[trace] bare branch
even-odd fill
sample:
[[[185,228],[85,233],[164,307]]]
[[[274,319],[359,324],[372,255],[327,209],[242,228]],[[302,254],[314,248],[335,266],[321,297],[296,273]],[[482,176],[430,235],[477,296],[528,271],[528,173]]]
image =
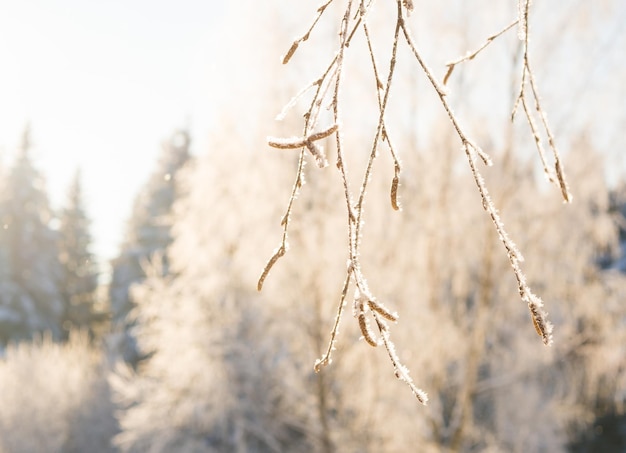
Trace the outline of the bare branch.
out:
[[[511,116],[514,121],[515,114],[520,103],[522,104],[529,126],[533,135],[544,171],[549,180],[559,186],[564,201],[568,203],[572,201],[572,197],[565,178],[559,153],[551,130],[548,124],[547,116],[540,104],[537,86],[530,63],[529,52],[529,24],[528,26],[531,0],[519,0],[519,21],[518,36],[523,42],[523,63],[522,74],[519,92]],[[526,99],[526,85],[530,85],[532,96],[535,102],[535,109],[539,117],[544,130],[548,138],[549,145],[553,153],[554,163],[554,172],[547,162],[536,124],[528,107]]]
[[[391,184],[390,196],[392,209],[399,210],[398,195],[401,165],[391,139],[385,117],[397,63],[399,42],[402,35],[412,54],[434,89],[460,141],[483,205],[504,248],[517,281],[520,298],[528,304],[534,326],[547,346],[552,342],[552,327],[546,318],[541,299],[533,294],[520,267],[523,257],[509,236],[488,192],[485,182],[476,165],[476,158],[480,158],[486,166],[492,165],[491,157],[471,139],[452,110],[445,87],[456,65],[472,60],[490,44],[517,24],[520,36],[524,43],[524,60],[520,90],[512,115],[521,103],[524,110],[544,168],[550,178],[558,183],[566,201],[571,200],[556,147],[544,112],[540,105],[535,81],[530,68],[528,53],[528,26],[529,0],[520,0],[520,16],[500,31],[492,35],[476,50],[447,64],[447,71],[442,84],[438,81],[420,53],[403,16],[413,11],[413,2],[408,0],[396,0],[397,13],[387,76],[384,84],[377,63],[367,22],[374,0],[347,0],[340,24],[338,49],[320,77],[300,92],[288,103],[279,116],[282,120],[283,116],[307,90],[317,87],[307,111],[301,136],[288,138],[268,138],[269,146],[280,149],[301,149],[295,180],[287,208],[281,222],[283,233],[281,242],[264,269],[258,284],[259,291],[273,264],[287,251],[287,238],[291,212],[297,195],[304,182],[303,175],[305,148],[313,155],[319,168],[328,165],[323,149],[316,142],[334,134],[337,156],[336,166],[340,172],[347,215],[348,265],[327,350],[313,366],[316,372],[331,362],[340,323],[345,307],[348,288],[353,279],[355,284],[353,312],[365,341],[372,346],[384,345],[398,378],[407,383],[420,402],[426,403],[427,395],[413,384],[408,371],[400,361],[391,342],[389,328],[385,320],[396,322],[399,316],[380,303],[370,291],[361,269],[359,248],[361,243],[364,209],[367,191],[381,143],[386,143],[393,160],[394,174]],[[339,94],[344,83],[342,70],[345,56],[352,40],[359,30],[363,31],[376,86],[378,121],[355,203],[349,183],[344,156],[343,136],[342,115]],[[531,87],[532,96],[555,159],[554,172],[549,168],[536,123],[528,106],[526,91],[527,84]],[[286,64],[297,49],[300,42],[305,41],[332,0],[329,0],[320,7],[313,23],[304,35],[293,43],[283,60]],[[333,125],[315,133],[323,106],[332,110]],[[380,343],[373,332],[369,323],[372,316],[381,335]]]
[[[519,21],[519,19],[514,21],[498,32],[492,35],[487,38],[486,42],[473,52],[467,54],[463,57],[451,62],[447,63],[446,65],[448,69],[443,79],[443,84],[446,85],[456,65],[466,61],[472,60],[483,50],[496,39],[503,34],[516,25]]]
[[[289,49],[283,58],[282,63],[286,65],[294,54],[298,47],[301,42],[308,40],[310,34],[320,19],[326,9],[330,4],[334,0],[328,0],[326,3],[321,5],[317,10],[318,14],[312,24],[304,35],[294,41]]]

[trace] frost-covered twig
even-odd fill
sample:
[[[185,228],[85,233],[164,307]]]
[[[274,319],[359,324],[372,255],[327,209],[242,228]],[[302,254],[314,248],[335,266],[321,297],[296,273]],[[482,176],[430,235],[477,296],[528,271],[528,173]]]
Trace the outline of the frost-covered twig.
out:
[[[518,24],[519,20],[515,20],[504,28],[498,32],[492,35],[487,38],[485,43],[473,52],[469,53],[462,57],[446,64],[448,69],[443,79],[443,84],[446,85],[456,65],[466,61],[472,60],[483,50],[496,39],[503,34],[513,27]]]
[[[524,88],[527,82],[531,87],[535,103],[555,157],[555,171],[565,199],[570,200],[556,147],[544,113],[539,104],[536,86],[528,61],[528,1],[522,1],[521,16],[496,34],[489,36],[484,44],[474,52],[447,64],[448,72],[440,84],[422,57],[407,25],[405,15],[413,11],[413,2],[405,0],[396,0],[397,12],[388,70],[385,84],[381,79],[366,18],[376,0],[347,0],[340,24],[338,48],[322,75],[290,101],[279,117],[283,118],[285,113],[304,92],[312,88],[316,89],[308,109],[304,115],[304,130],[300,137],[284,139],[268,138],[271,147],[283,149],[301,149],[296,178],[285,214],[281,222],[283,233],[281,243],[264,268],[258,284],[259,291],[272,266],[286,253],[289,223],[293,204],[303,183],[303,170],[305,162],[305,149],[309,150],[320,168],[326,167],[326,157],[315,142],[334,134],[337,154],[336,166],[341,176],[347,215],[348,245],[348,266],[327,350],[315,364],[315,372],[331,362],[340,323],[344,311],[349,288],[354,283],[353,312],[365,341],[372,346],[384,345],[398,378],[408,384],[419,401],[426,404],[427,395],[414,385],[407,369],[400,361],[390,337],[390,329],[386,321],[396,322],[399,316],[380,303],[370,290],[361,269],[360,254],[364,208],[369,184],[380,145],[385,142],[393,158],[394,172],[390,194],[392,209],[399,210],[398,189],[400,179],[401,165],[389,135],[386,113],[391,87],[395,72],[399,45],[402,37],[435,91],[459,138],[481,198],[483,207],[487,212],[505,249],[518,284],[520,297],[528,304],[534,326],[545,344],[551,344],[553,328],[546,318],[541,299],[532,292],[520,267],[523,257],[509,236],[489,195],[485,182],[476,165],[476,156],[486,165],[492,165],[491,157],[479,147],[460,124],[449,103],[445,85],[456,64],[472,59],[497,38],[518,24],[523,32],[525,47],[522,86],[518,99],[523,105],[540,150],[540,155],[544,168],[548,167],[540,145],[535,124],[527,108]],[[369,53],[378,103],[378,121],[360,187],[355,198],[349,184],[343,146],[343,136],[347,131],[343,124],[339,93],[344,83],[342,70],[345,55],[353,38],[359,30],[363,32]],[[332,0],[328,0],[318,10],[318,14],[309,30],[293,43],[282,62],[288,63],[301,42],[305,41]],[[333,126],[315,133],[322,107],[328,107],[333,116]],[[371,318],[375,323],[380,339],[374,332],[370,323]]]
[[[572,198],[565,177],[559,153],[555,143],[554,137],[547,120],[547,116],[544,109],[541,107],[539,94],[536,81],[530,64],[529,51],[529,17],[531,0],[519,0],[518,36],[523,42],[523,64],[521,81],[519,91],[511,116],[512,121],[520,104],[522,105],[525,114],[535,142],[547,179],[559,186],[564,202],[571,202]],[[526,86],[530,86],[533,100],[535,104],[535,108],[548,139],[549,146],[552,151],[554,160],[554,172],[550,167],[547,161],[539,133],[531,111],[527,103],[526,94]]]
[[[338,128],[337,124],[333,124],[332,126],[324,130],[311,134],[306,137],[302,138],[295,137],[291,138],[282,138],[268,137],[268,142],[269,146],[280,149],[297,149],[306,147],[316,160],[318,167],[322,168],[326,167],[328,163],[322,149],[315,142],[324,138],[328,137],[334,133]]]

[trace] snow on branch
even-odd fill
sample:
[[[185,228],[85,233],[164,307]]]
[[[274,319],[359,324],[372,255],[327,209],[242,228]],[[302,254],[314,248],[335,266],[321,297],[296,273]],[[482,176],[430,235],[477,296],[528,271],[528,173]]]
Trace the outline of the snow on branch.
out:
[[[528,304],[533,325],[545,344],[552,344],[552,326],[547,320],[541,299],[532,292],[520,267],[523,257],[509,236],[487,189],[486,184],[476,164],[477,157],[487,166],[493,165],[491,158],[470,136],[452,110],[446,85],[456,65],[472,60],[490,44],[517,24],[520,37],[524,43],[524,60],[521,85],[516,105],[522,105],[536,143],[542,164],[549,178],[559,186],[566,202],[571,200],[559,155],[544,111],[540,105],[536,82],[531,69],[528,54],[528,21],[530,0],[519,0],[519,16],[500,31],[487,37],[486,42],[476,50],[447,64],[447,72],[441,82],[437,79],[420,52],[407,23],[406,15],[413,11],[413,2],[408,0],[396,0],[396,17],[388,66],[384,70],[377,65],[367,20],[375,0],[346,0],[339,26],[339,44],[329,63],[318,78],[298,93],[285,107],[279,116],[281,120],[305,91],[314,89],[313,97],[305,113],[302,135],[290,138],[268,138],[268,145],[278,149],[300,149],[295,181],[281,225],[283,230],[281,242],[263,270],[258,282],[259,291],[272,266],[286,253],[289,228],[293,205],[304,183],[303,173],[306,150],[311,154],[320,169],[327,167],[327,159],[322,148],[315,143],[334,134],[337,154],[336,168],[340,172],[347,215],[347,232],[348,264],[327,351],[314,365],[316,373],[332,361],[331,356],[336,344],[339,324],[344,312],[349,288],[354,286],[353,313],[365,342],[372,346],[384,346],[387,352],[397,378],[407,384],[420,403],[426,404],[428,395],[414,385],[407,368],[401,363],[390,337],[390,328],[386,321],[397,322],[398,314],[384,306],[371,292],[361,268],[360,251],[365,200],[375,161],[382,146],[389,152],[393,161],[394,175],[391,183],[390,198],[392,210],[400,210],[398,192],[401,176],[401,165],[391,139],[386,118],[389,97],[396,70],[398,46],[406,45],[432,87],[446,113],[460,141],[484,208],[487,213],[504,248],[517,281],[521,299]],[[346,82],[343,72],[344,58],[354,36],[361,32],[368,48],[377,99],[378,119],[367,161],[360,186],[356,189],[349,184],[344,156],[343,135],[354,132],[344,127],[342,105],[339,101],[339,92]],[[545,156],[535,121],[529,109],[527,86],[554,156],[554,167],[550,168]],[[319,7],[313,23],[302,36],[294,41],[283,58],[283,64],[288,63],[302,42],[306,41],[326,10],[333,0],[328,0]],[[321,108],[328,108],[333,114],[333,125],[322,130],[317,129]]]

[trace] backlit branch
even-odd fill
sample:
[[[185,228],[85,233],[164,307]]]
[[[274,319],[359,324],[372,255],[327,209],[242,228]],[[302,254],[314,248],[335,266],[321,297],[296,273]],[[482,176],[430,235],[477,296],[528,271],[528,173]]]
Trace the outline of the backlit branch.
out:
[[[515,20],[500,31],[488,37],[485,43],[473,52],[467,54],[463,57],[451,62],[447,63],[446,65],[448,69],[443,79],[443,84],[446,85],[456,65],[468,61],[472,60],[483,50],[496,39],[503,34],[513,27],[518,24],[519,20]]]
[[[394,369],[396,377],[407,384],[420,402],[426,404],[427,395],[414,385],[407,368],[401,363],[390,337],[390,328],[386,321],[396,322],[399,316],[378,300],[370,289],[361,268],[360,253],[363,219],[367,190],[381,145],[386,146],[393,160],[394,172],[390,194],[392,209],[399,210],[398,195],[401,165],[389,134],[386,113],[398,56],[398,49],[402,42],[406,44],[437,95],[460,141],[485,210],[489,216],[507,255],[518,284],[519,296],[528,305],[533,325],[545,344],[551,344],[552,327],[546,318],[541,299],[532,292],[520,267],[523,258],[505,228],[476,164],[477,157],[486,165],[492,165],[491,157],[479,147],[462,126],[452,110],[445,86],[456,65],[473,59],[491,43],[517,24],[524,43],[524,63],[521,88],[516,105],[522,104],[538,148],[542,165],[559,185],[566,201],[570,200],[557,149],[544,112],[539,103],[536,85],[528,59],[528,21],[529,1],[520,1],[520,17],[497,33],[490,36],[477,50],[447,64],[448,70],[441,84],[424,60],[407,25],[405,15],[413,11],[413,2],[406,0],[396,0],[396,19],[393,37],[390,43],[391,53],[384,83],[376,60],[367,21],[375,0],[346,0],[339,28],[338,48],[321,76],[306,87],[291,100],[279,115],[281,119],[305,92],[314,89],[313,97],[304,116],[304,126],[301,136],[289,138],[268,138],[269,146],[279,149],[300,149],[300,155],[294,184],[285,214],[282,219],[283,234],[281,242],[263,270],[258,283],[259,291],[273,265],[286,253],[289,224],[293,205],[304,183],[303,172],[307,149],[320,168],[326,167],[326,157],[322,149],[316,142],[334,135],[337,155],[336,166],[340,173],[347,215],[348,265],[327,350],[314,365],[316,373],[331,362],[337,339],[339,325],[344,312],[349,290],[354,286],[353,313],[365,342],[373,346],[384,345]],[[344,135],[351,132],[342,119],[342,107],[339,101],[339,94],[344,84],[343,69],[344,59],[352,40],[359,32],[363,33],[369,54],[377,98],[378,120],[361,183],[357,191],[353,191],[348,182],[343,142]],[[526,86],[530,87],[541,124],[545,130],[555,161],[554,172],[550,170],[541,145],[536,125],[527,104]],[[328,0],[318,9],[316,18],[305,34],[294,42],[282,61],[287,64],[301,43],[307,40],[311,32],[332,0]],[[317,124],[323,107],[331,110],[333,118],[332,126],[320,129]]]
[[[564,202],[571,202],[572,197],[569,191],[558,150],[555,143],[554,137],[548,123],[545,111],[541,106],[537,85],[530,63],[529,52],[529,17],[531,0],[519,0],[518,36],[523,42],[523,63],[522,74],[519,92],[512,113],[513,120],[518,107],[521,103],[534,139],[547,178],[559,186]],[[554,163],[554,171],[548,164],[537,127],[528,103],[526,90],[530,86],[532,99],[534,100],[534,106],[544,130],[548,138],[548,142],[553,155]]]

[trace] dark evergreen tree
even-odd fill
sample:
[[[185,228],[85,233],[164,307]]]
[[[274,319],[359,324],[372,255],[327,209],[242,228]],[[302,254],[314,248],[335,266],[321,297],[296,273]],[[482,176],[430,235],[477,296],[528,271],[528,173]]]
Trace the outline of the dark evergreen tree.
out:
[[[135,200],[134,206],[119,256],[112,263],[112,276],[109,291],[110,304],[114,322],[123,328],[124,334],[123,352],[126,359],[132,361],[137,360],[135,344],[127,330],[133,322],[127,319],[133,305],[130,288],[135,283],[142,282],[145,278],[145,265],[157,254],[161,254],[163,261],[163,274],[168,272],[167,258],[164,252],[172,241],[171,228],[171,210],[177,195],[176,188],[176,176],[178,171],[189,159],[190,138],[186,131],[176,131],[163,145],[159,161],[155,170]]]
[[[60,214],[60,228],[59,232],[60,244],[60,259],[63,271],[61,285],[65,307],[63,319],[63,327],[66,335],[71,328],[87,328],[92,331],[93,324],[103,319],[102,313],[98,313],[95,309],[97,282],[98,277],[96,263],[90,249],[92,238],[90,232],[90,222],[85,210],[80,175],[77,171],[69,189],[66,205]]]
[[[20,318],[19,312],[13,306],[14,295],[16,288],[11,277],[12,272],[11,267],[8,230],[9,224],[9,215],[8,206],[6,202],[6,181],[7,173],[4,166],[0,166],[0,339],[3,344],[15,328],[19,324]]]
[[[62,296],[60,292],[61,268],[58,257],[57,234],[51,227],[52,215],[42,176],[33,165],[30,153],[30,132],[26,127],[16,159],[5,180],[1,200],[2,226],[0,237],[0,259],[2,268],[0,272],[3,290],[0,294],[0,341],[4,342],[31,337],[35,332],[50,331],[54,338],[60,338],[63,309]]]

